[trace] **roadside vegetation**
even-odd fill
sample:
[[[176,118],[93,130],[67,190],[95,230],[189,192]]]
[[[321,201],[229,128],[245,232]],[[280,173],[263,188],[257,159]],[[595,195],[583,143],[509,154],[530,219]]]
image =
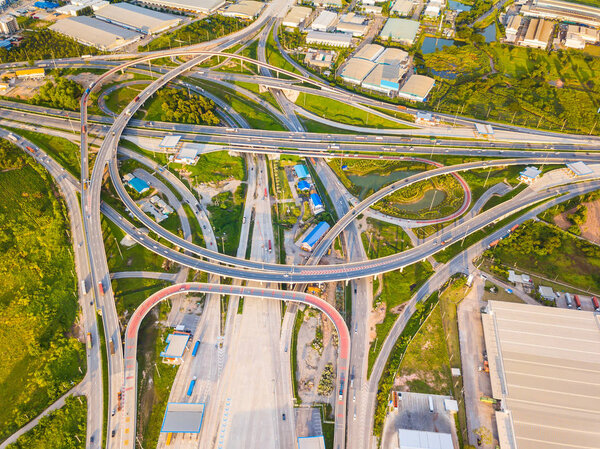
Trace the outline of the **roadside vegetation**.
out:
[[[138,47],[138,52],[154,51],[191,45],[208,41],[227,35],[246,27],[250,23],[247,21],[215,14],[205,19],[193,22],[174,31],[163,34],[146,45]]]
[[[14,443],[8,446],[8,449],[45,449],[49,448],[58,449],[79,449],[85,447],[86,435],[87,407],[86,396],[84,396],[66,398],[64,406],[41,419],[37,426],[23,435]]]
[[[0,270],[3,274],[0,286],[0,355],[3,361],[0,365],[0,442],[32,419],[82,379],[85,372],[86,360],[84,345],[77,339],[74,324],[78,312],[77,293],[67,211],[56,186],[50,176],[18,148],[0,139],[0,185],[2,192],[0,211],[2,222],[0,229],[0,246],[3,256],[0,260]]]
[[[170,302],[162,302],[150,312],[141,324],[137,354],[138,366],[138,382],[139,400],[137,426],[137,432],[144,447],[156,447],[160,433],[161,426],[169,396],[178,369],[178,365],[162,364],[160,356],[160,352],[164,350],[166,337],[170,329],[162,324],[166,321],[170,308]]]
[[[114,91],[109,94],[104,96],[105,103],[107,108],[111,111],[116,113],[120,113],[123,109],[126,106],[133,101],[136,96],[144,89],[145,85],[136,85],[124,86]]]
[[[410,128],[407,126],[393,121],[369,112],[335,100],[301,92],[298,96],[295,104],[321,117],[344,124],[368,127],[370,128],[387,129]]]
[[[5,128],[29,140],[38,146],[51,157],[55,160],[68,171],[76,177],[80,177],[80,151],[79,146],[65,138],[31,131],[24,129],[20,129],[7,127]],[[95,154],[89,153],[90,165],[90,171],[93,166],[93,162],[95,159]]]
[[[600,86],[596,75],[600,69],[600,60],[581,51],[571,50],[547,51],[492,42],[461,47],[451,46],[424,56],[420,70],[436,77],[436,86],[432,92],[429,101],[435,111],[503,122],[517,125],[569,132],[596,133],[600,131],[598,126],[593,127],[597,120],[596,112],[600,101]],[[471,40],[471,33],[462,37]]]
[[[559,280],[572,286],[586,290],[600,291],[600,247],[578,238],[554,226],[538,221],[528,221],[521,225],[506,238],[502,240],[492,249],[485,252],[484,257],[489,260],[492,265],[492,271],[497,274],[507,276],[506,270],[516,268],[528,273],[537,274],[552,279]]]
[[[157,95],[153,97],[145,107],[146,111],[143,119],[151,121],[161,121],[205,125],[217,125],[219,121],[214,112],[215,108],[215,103],[211,100],[196,94],[189,93],[183,90],[166,88],[159,91]]]
[[[375,326],[376,335],[370,346],[368,358],[368,376],[385,340],[398,316],[404,310],[404,305],[432,274],[433,270],[429,262],[418,262],[403,269],[385,273],[377,278],[373,285],[373,309],[380,318]],[[370,259],[391,255],[412,247],[409,239],[405,232],[399,227],[368,218],[369,231],[362,234],[363,243]]]
[[[79,100],[82,95],[84,90],[81,85],[67,78],[58,78],[55,82],[49,81],[39,89],[38,93],[33,98],[33,103],[60,109],[65,109],[74,111],[80,109]]]
[[[94,47],[83,45],[72,39],[54,32],[48,29],[40,29],[38,30],[27,30],[22,32],[24,37],[19,46],[14,47],[10,50],[0,48],[0,63],[4,63],[20,61],[27,61],[31,64],[34,61],[38,60],[68,58],[69,57],[77,57],[86,54],[94,55],[102,53]]]
[[[184,165],[171,163],[170,167],[176,170],[180,169],[186,171],[191,179],[193,179],[195,184],[206,183],[216,183],[228,180],[244,180],[246,176],[244,159],[239,156],[232,156],[226,151],[217,151],[200,155],[195,165]]]
[[[236,255],[239,243],[244,207],[246,188],[246,184],[241,184],[233,195],[230,191],[220,193],[212,198],[212,204],[206,207],[210,213],[210,219],[217,242],[224,253],[231,255]]]
[[[120,317],[129,317],[140,304],[151,295],[157,291],[172,284],[168,282],[154,279],[127,278],[125,279],[116,279],[112,280],[112,285],[117,312]],[[126,325],[126,320],[121,324]]]
[[[388,359],[379,382],[374,419],[374,425],[373,432],[375,436],[380,437],[383,429],[383,425],[387,414],[387,408],[390,393],[394,384],[396,371],[404,358],[405,352],[409,344],[438,301],[438,293],[436,292],[429,297],[426,301],[417,303],[415,311],[407,323],[402,333],[396,342]]]

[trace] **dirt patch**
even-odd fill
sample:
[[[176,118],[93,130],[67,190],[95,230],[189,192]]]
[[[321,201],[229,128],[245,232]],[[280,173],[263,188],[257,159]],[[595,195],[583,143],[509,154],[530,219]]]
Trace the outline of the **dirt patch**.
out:
[[[587,216],[586,221],[581,227],[582,232],[581,236],[593,242],[600,243],[600,199],[595,201],[586,203],[583,204],[587,207]]]
[[[44,85],[49,79],[36,80],[30,79],[32,80],[17,80],[15,86],[4,92],[2,96],[8,98],[18,98],[27,100],[30,99],[36,95],[40,87]]]
[[[67,78],[72,80],[76,82],[82,86],[87,88],[93,82],[99,77],[97,76],[99,75],[88,72],[85,72],[74,75],[68,75]]]
[[[404,303],[397,306],[396,306],[389,311],[392,313],[398,315],[401,313],[406,306],[407,304],[407,302]]]
[[[387,308],[386,303],[382,302],[375,307],[369,317],[368,323],[369,329],[369,345],[373,342],[377,336],[376,329],[376,325],[382,323],[385,317]]]
[[[568,215],[572,214],[575,210],[575,208],[571,208],[573,209],[568,210],[557,215],[553,218],[554,223],[560,228],[563,230],[567,230],[571,225],[570,221],[567,219]]]

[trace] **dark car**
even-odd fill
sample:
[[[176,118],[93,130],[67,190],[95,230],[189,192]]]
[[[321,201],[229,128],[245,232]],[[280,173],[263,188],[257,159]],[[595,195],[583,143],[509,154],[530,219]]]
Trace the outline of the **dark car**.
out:
[[[286,420],[286,416],[284,412],[282,415],[283,422],[284,421]]]

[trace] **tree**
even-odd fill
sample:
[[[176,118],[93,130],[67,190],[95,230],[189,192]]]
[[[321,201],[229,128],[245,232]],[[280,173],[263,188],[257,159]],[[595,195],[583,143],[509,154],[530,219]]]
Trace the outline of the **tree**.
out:
[[[79,100],[83,92],[83,88],[78,83],[66,78],[58,78],[55,85],[52,81],[49,81],[43,86],[39,90],[38,94],[33,97],[33,101],[37,104],[45,104],[57,108],[73,110],[79,110]]]

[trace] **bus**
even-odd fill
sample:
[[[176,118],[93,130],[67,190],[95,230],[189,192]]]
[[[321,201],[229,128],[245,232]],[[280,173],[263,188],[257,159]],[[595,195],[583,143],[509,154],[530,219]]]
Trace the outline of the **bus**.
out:
[[[340,384],[339,393],[339,398],[340,402],[343,398],[344,388],[344,377],[342,373]]]
[[[198,341],[196,341],[193,348],[192,355],[194,357],[196,356],[198,349],[200,345],[200,342]]]
[[[189,387],[187,391],[187,396],[191,396],[192,393],[196,383],[196,376],[194,376],[191,381]]]

